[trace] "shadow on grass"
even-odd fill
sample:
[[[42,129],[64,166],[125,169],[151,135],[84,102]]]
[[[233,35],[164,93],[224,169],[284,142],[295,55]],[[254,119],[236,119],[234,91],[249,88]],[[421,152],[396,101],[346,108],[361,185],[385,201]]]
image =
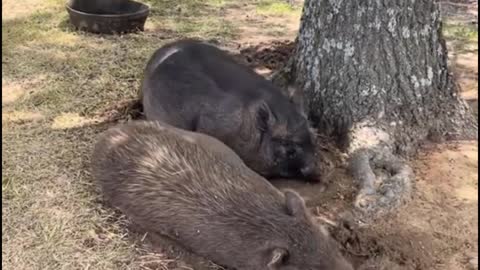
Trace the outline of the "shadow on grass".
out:
[[[146,29],[147,32],[151,31],[158,34],[163,33],[167,35],[176,34],[177,37],[195,37],[205,39],[215,39],[226,40],[234,38],[238,31],[236,27],[224,17],[225,5],[225,0],[205,0],[207,1],[191,0],[169,1],[163,0],[150,0],[145,2],[151,6],[151,10],[149,19],[153,29]]]
[[[2,20],[2,49],[5,50],[2,55],[16,49],[17,46],[25,45],[26,42],[37,39],[41,36],[42,31],[48,30],[48,26],[46,26],[43,22],[52,20],[53,16],[52,12],[39,12],[26,18],[12,19]]]
[[[150,56],[168,39],[190,37],[214,40],[230,39],[235,31],[233,25],[222,18],[223,1],[216,0],[200,1],[187,0],[175,1],[146,1],[151,5],[152,11],[147,21],[154,27],[147,27],[146,31],[119,36],[115,35],[98,35],[85,32],[77,32],[71,24],[63,5],[55,6],[26,17],[2,21],[2,48],[2,77],[7,81],[27,81],[40,75],[46,77],[43,83],[32,86],[33,90],[20,101],[11,105],[23,107],[40,107],[52,112],[69,111],[77,111],[90,113],[109,106],[114,102],[136,97],[144,67]]]
[[[240,63],[244,64],[253,69],[267,69],[275,71],[281,68],[285,65],[294,49],[294,42],[285,40],[287,41],[275,41],[268,43],[262,43],[255,45],[242,47],[239,53],[230,53],[233,58]],[[90,112],[83,113],[84,116],[95,116],[103,118],[110,122],[125,121],[137,119],[145,119],[143,113],[143,107],[140,100],[137,97],[129,99],[122,99],[101,110],[94,113]]]

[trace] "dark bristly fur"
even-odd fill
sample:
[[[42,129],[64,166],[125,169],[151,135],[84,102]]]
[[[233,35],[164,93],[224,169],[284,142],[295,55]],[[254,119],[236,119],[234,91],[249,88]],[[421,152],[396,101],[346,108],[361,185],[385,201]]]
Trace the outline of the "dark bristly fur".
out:
[[[201,134],[184,131],[156,122],[138,121],[111,128],[102,135],[95,147],[92,160],[92,174],[100,185],[109,204],[119,209],[136,223],[146,230],[166,235],[192,251],[221,265],[241,270],[352,270],[350,264],[346,262],[325,229],[313,223],[302,199],[295,192],[287,191],[284,195],[266,180],[247,167],[234,152],[218,140]]]
[[[159,120],[179,128],[204,133],[217,138],[235,151],[250,168],[265,177],[300,178],[313,181],[319,181],[319,171],[315,162],[314,140],[307,120],[302,110],[302,95],[292,87],[283,92],[269,81],[257,74],[251,69],[236,62],[225,52],[211,45],[195,40],[181,40],[164,46],[155,52],[149,61],[145,70],[141,93],[145,115],[148,120]]]

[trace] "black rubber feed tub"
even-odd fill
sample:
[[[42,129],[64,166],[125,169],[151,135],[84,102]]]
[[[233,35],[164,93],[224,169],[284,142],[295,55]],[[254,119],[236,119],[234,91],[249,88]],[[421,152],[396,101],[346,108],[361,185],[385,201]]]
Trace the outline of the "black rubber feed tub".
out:
[[[70,0],[66,7],[70,17],[70,21],[77,29],[95,33],[111,34],[126,33],[137,31],[143,31],[145,22],[149,14],[149,7],[145,4],[130,0]]]

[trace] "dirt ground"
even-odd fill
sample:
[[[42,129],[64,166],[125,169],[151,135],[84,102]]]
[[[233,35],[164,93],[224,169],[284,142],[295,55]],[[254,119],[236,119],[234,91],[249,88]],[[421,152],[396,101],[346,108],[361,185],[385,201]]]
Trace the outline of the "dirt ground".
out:
[[[477,180],[478,156],[478,142],[458,142],[434,146],[424,149],[417,160],[411,162],[417,176],[415,192],[411,201],[395,213],[380,219],[372,226],[358,229],[354,232],[340,228],[336,234],[339,240],[345,244],[348,253],[358,262],[363,262],[361,269],[469,269],[476,257],[478,246],[478,184]],[[328,210],[338,204],[322,202],[327,205],[322,211],[333,213]]]
[[[328,188],[324,191],[322,186],[293,180],[277,180],[272,182],[280,189],[296,189],[306,200],[308,207],[319,217],[319,221],[327,225],[344,248],[345,254],[354,262],[357,269],[364,270],[370,269],[387,270],[433,269],[444,270],[477,269],[478,231],[478,141],[459,141],[440,144],[425,145],[416,158],[410,161],[416,175],[415,189],[413,198],[396,212],[377,220],[373,226],[342,224],[342,217],[338,215],[350,209],[356,193],[356,188],[345,168],[334,159],[335,154],[326,149],[320,149],[322,155],[330,154],[332,165],[325,169]],[[292,42],[276,40],[240,50],[239,59],[260,71],[268,73],[282,66],[292,48]],[[476,102],[476,89],[471,77],[465,76],[465,72],[475,73],[474,57],[467,53],[459,56],[457,60],[468,67],[460,69],[459,80],[466,100]],[[193,269],[211,269],[211,264],[188,253],[171,243],[165,244],[164,239],[157,240],[156,247],[163,252],[167,251],[172,256],[181,256],[184,261],[189,261]]]
[[[121,217],[101,205],[88,171],[88,163],[91,147],[99,132],[119,121],[138,116],[127,105],[135,98],[144,65],[153,51],[167,41],[186,36],[209,39],[230,50],[260,73],[267,74],[283,65],[290,53],[300,18],[301,0],[293,8],[282,1],[204,1],[200,7],[197,1],[147,1],[153,8],[144,33],[115,37],[79,34],[69,28],[62,1],[25,0],[21,6],[18,1],[4,0],[2,4],[2,118],[2,266],[9,269],[213,269],[214,265],[191,254],[163,238],[137,232]],[[326,223],[358,270],[445,270],[478,269],[478,141],[464,141],[427,145],[411,163],[416,175],[413,198],[396,212],[381,218],[372,225],[341,223],[340,214],[350,208],[356,189],[342,164],[326,162],[325,177],[330,184],[325,191],[318,185],[282,180],[273,182],[280,189],[293,188],[305,197],[308,205],[321,222]],[[458,0],[459,8],[444,6],[446,23],[444,30],[448,42],[451,67],[458,79],[462,94],[478,117],[478,46],[477,29],[469,24],[478,16],[471,11],[476,2]],[[321,149],[323,155],[333,156],[330,149]]]

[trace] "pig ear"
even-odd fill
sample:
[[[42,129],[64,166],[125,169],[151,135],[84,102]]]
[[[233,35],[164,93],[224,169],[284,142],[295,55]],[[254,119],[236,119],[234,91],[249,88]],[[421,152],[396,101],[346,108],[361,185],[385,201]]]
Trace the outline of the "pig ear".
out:
[[[302,90],[292,85],[289,85],[286,90],[287,97],[289,98],[290,102],[294,104],[297,108],[304,116],[306,115],[304,98]]]
[[[297,217],[301,217],[305,216],[306,212],[306,208],[304,200],[295,192],[290,190],[288,190],[284,193],[287,212],[289,215]]]
[[[275,248],[273,249],[272,249],[269,256],[270,256],[268,261],[267,268],[270,270],[274,270],[279,269],[281,265],[285,263],[288,258],[288,252],[286,249],[282,248]]]
[[[257,107],[257,109],[255,113],[256,115],[256,119],[257,125],[260,130],[265,132],[266,131],[269,129],[269,125],[268,124],[270,120],[270,109],[269,109],[267,104],[263,103],[261,105]]]

